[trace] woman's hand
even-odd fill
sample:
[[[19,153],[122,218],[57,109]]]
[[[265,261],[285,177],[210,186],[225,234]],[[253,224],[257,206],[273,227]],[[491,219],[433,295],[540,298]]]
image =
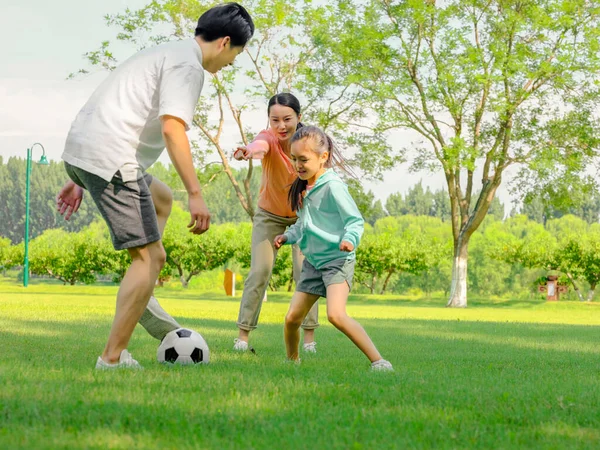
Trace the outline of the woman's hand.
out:
[[[240,161],[242,160],[246,160],[250,159],[250,155],[246,147],[238,147],[234,152],[233,156],[236,160]]]

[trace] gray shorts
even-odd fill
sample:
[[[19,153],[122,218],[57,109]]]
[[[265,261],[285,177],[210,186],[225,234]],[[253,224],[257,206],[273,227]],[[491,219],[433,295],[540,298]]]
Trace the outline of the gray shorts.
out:
[[[88,191],[93,200],[107,224],[110,231],[114,248],[118,250],[143,246],[161,239],[155,208],[149,188],[152,181],[152,176],[144,172],[137,180],[123,182],[120,172],[116,173],[110,183],[98,176],[65,162],[65,168],[70,178],[77,184]]]
[[[317,269],[305,259],[303,263],[302,270],[299,281],[296,288],[297,291],[326,297],[326,290],[329,285],[338,284],[346,282],[351,290],[355,264],[355,260],[341,259],[335,260],[320,269]]]

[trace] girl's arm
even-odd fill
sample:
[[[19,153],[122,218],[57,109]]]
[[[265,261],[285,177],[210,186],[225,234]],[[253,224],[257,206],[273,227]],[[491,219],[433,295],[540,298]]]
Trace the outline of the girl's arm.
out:
[[[333,196],[344,225],[345,232],[341,240],[351,243],[354,249],[359,245],[364,229],[364,220],[354,200],[350,194],[346,185],[342,183],[330,183],[330,191]]]
[[[302,230],[300,222],[300,217],[298,220],[285,231],[284,235],[287,239],[284,244],[290,245],[294,244],[298,242],[302,236]]]

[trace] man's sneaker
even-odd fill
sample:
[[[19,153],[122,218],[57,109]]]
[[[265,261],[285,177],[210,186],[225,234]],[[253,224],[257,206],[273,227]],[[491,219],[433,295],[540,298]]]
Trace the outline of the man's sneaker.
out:
[[[138,363],[125,348],[121,353],[118,363],[112,364],[107,363],[99,356],[95,368],[97,370],[107,370],[123,368],[132,369],[143,369],[143,367]]]
[[[376,361],[371,364],[371,370],[374,371],[394,371],[394,369],[392,365],[389,361],[383,359],[379,359],[381,360]]]
[[[314,341],[312,342],[303,344],[303,348],[304,352],[309,353],[317,353],[316,345],[317,345],[316,341]]]

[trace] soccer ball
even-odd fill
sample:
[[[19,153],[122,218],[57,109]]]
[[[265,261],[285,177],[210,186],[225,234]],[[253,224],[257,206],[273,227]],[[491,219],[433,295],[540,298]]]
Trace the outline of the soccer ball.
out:
[[[185,365],[202,363],[207,364],[210,358],[208,345],[202,336],[198,333],[192,330],[184,328],[180,328],[167,333],[159,345],[157,352],[157,358],[159,362]]]

